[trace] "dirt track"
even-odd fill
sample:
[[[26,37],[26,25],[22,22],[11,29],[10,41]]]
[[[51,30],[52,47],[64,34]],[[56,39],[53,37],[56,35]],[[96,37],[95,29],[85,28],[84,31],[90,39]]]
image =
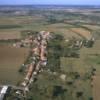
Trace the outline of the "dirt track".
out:
[[[98,75],[97,74],[93,82],[93,95],[94,99],[92,100],[100,100],[100,76]]]

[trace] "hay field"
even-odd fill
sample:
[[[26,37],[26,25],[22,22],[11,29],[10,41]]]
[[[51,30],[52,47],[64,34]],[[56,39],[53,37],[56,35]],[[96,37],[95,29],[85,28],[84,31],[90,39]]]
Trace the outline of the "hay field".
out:
[[[70,29],[73,33],[74,31],[77,35],[78,34],[83,37],[87,39],[90,39],[91,37],[91,33],[89,31],[82,28],[72,28]]]
[[[81,25],[88,28],[92,30],[99,30],[100,28],[100,26],[94,25],[89,25],[85,24],[87,25]]]

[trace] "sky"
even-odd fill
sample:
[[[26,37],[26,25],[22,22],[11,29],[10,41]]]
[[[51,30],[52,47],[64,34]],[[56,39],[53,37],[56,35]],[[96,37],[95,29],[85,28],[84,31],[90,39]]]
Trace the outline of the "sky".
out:
[[[62,4],[67,5],[100,5],[100,0],[0,0],[0,5],[16,5],[21,4],[19,5],[25,4],[23,5],[28,4],[32,4],[30,5],[35,4],[53,4],[60,5],[60,4],[64,5]]]

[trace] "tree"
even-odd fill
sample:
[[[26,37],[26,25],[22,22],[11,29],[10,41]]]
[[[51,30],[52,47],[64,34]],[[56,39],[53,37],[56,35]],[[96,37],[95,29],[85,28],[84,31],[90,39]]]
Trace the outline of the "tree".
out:
[[[77,93],[76,91],[76,97],[79,99],[83,97],[83,92],[82,91],[78,91]]]

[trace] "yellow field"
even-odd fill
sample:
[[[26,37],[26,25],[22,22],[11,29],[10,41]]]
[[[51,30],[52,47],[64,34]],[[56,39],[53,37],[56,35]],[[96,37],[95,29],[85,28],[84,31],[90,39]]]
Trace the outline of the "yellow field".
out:
[[[65,38],[71,38],[72,37],[81,38],[79,35],[74,32],[70,31],[70,29],[72,26],[68,24],[65,24],[59,23],[57,24],[47,25],[45,30],[48,31],[54,32],[57,33],[61,33],[64,37]]]
[[[72,28],[70,29],[73,33],[74,32],[87,39],[90,39],[91,37],[91,33],[89,31],[82,28]]]
[[[83,25],[83,26],[88,28],[92,30],[96,30],[100,29],[100,27],[96,25]]]

